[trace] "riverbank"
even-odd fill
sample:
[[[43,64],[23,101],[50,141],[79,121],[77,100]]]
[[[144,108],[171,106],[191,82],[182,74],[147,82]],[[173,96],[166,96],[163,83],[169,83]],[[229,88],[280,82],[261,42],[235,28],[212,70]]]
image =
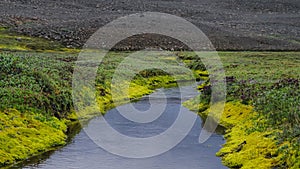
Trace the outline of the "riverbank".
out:
[[[231,168],[264,168],[268,169],[273,168],[300,168],[299,133],[299,105],[300,101],[299,94],[299,75],[300,52],[241,52],[237,53],[231,52],[221,52],[219,54],[223,62],[227,78],[227,101],[222,115],[220,121],[220,125],[226,127],[226,132],[225,136],[226,142],[223,146],[223,148],[216,154],[222,158],[223,164]],[[203,91],[202,95],[184,103],[185,106],[199,113],[200,116],[207,118],[209,111],[209,94],[210,84],[208,80],[204,85],[199,86],[199,90]],[[212,114],[213,118],[217,115]],[[220,106],[217,104],[211,106]]]
[[[0,167],[3,167],[18,163],[31,157],[39,155],[49,151],[52,151],[65,145],[70,137],[67,132],[73,123],[78,123],[78,116],[74,113],[70,113],[68,117],[59,119],[55,117],[45,115],[40,113],[24,111],[21,112],[15,109],[6,109],[0,113],[2,115],[0,116],[1,126],[0,140],[1,150]],[[112,104],[111,96],[98,97],[101,101],[98,106],[101,108],[103,113],[112,108],[126,103],[121,99],[116,104]],[[151,89],[144,86],[135,85],[131,90],[139,91],[129,98],[136,100],[147,94],[149,94],[155,90],[151,86]],[[158,86],[163,87],[167,87],[174,86],[174,81],[170,81],[163,77],[151,78],[157,82],[160,79],[166,83],[162,83]],[[86,109],[85,114],[80,114],[80,118],[88,120],[97,115],[90,111],[92,109]],[[170,85],[171,82],[173,85]],[[149,80],[150,84],[151,80]]]
[[[52,150],[56,148],[65,144],[66,136],[67,124],[66,120],[59,120],[54,117],[47,117],[41,114],[29,113],[23,113],[14,109],[9,109],[1,112],[0,120],[1,122],[0,143],[1,147],[0,151],[1,155],[0,162],[0,167],[12,164],[26,159],[31,156],[34,156],[47,151]]]
[[[256,168],[269,169],[279,165],[282,162],[280,158],[283,157],[278,155],[278,147],[282,147],[287,144],[278,145],[272,135],[274,132],[278,132],[277,130],[257,131],[250,131],[257,127],[256,125],[260,123],[266,119],[258,118],[258,113],[254,112],[253,107],[248,105],[244,105],[238,102],[229,102],[225,104],[224,112],[221,117],[219,125],[225,128],[226,132],[225,136],[226,142],[221,149],[216,155],[222,158],[223,164],[231,168]],[[202,111],[198,114],[205,119],[208,116],[209,110]]]
[[[114,155],[102,148],[100,148],[95,139],[91,140],[92,134],[88,131],[98,131],[104,134],[111,134],[110,132],[99,127],[102,117],[94,117],[87,125],[83,125],[84,129],[75,136],[69,144],[54,152],[49,156],[36,157],[32,163],[24,163],[19,165],[19,168],[29,169],[64,168],[86,168],[90,169],[103,168],[119,169],[121,163],[123,168],[138,169],[142,166],[147,169],[159,168],[168,169],[180,169],[184,168],[193,169],[205,169],[213,167],[220,169],[226,169],[227,167],[223,166],[220,158],[214,155],[225,142],[222,135],[214,133],[207,143],[202,144],[198,143],[199,131],[202,127],[202,122],[199,116],[191,130],[187,133],[185,138],[177,145],[170,150],[160,155],[149,158],[138,159],[132,158],[126,158]],[[133,103],[122,105],[110,110],[104,115],[105,120],[118,132],[131,137],[143,137],[145,138],[161,134],[165,131],[172,128],[171,126],[176,122],[179,112],[194,116],[195,114],[182,106],[180,100],[186,100],[198,94],[195,83],[187,83],[186,86],[167,88],[161,88],[137,101]],[[162,115],[150,123],[142,124],[131,121],[125,118],[119,113],[121,108],[122,110],[130,109],[133,105],[135,109],[150,112],[158,110],[163,111]],[[126,143],[125,140],[106,137],[107,141],[122,149]],[[129,154],[133,150],[131,146],[125,146]],[[156,147],[160,147],[160,144],[156,144],[149,147],[152,149]],[[163,96],[168,101],[164,103],[161,102]],[[146,152],[148,146],[142,149]],[[151,108],[146,109],[151,106]]]
[[[226,136],[227,142],[218,154],[223,160],[225,165],[238,168],[250,168],[254,165],[259,166],[263,163],[265,168],[272,167],[292,167],[299,168],[299,105],[300,101],[299,86],[300,72],[299,68],[300,56],[299,52],[218,52],[223,63],[227,78],[227,102],[221,124],[228,128]],[[2,100],[0,104],[0,138],[1,156],[0,162],[3,167],[24,160],[33,155],[40,154],[66,144],[67,133],[67,124],[78,121],[78,117],[88,119],[96,115],[93,111],[94,107],[88,108],[79,115],[74,113],[71,91],[71,85],[74,66],[77,59],[78,49],[67,49],[55,42],[43,41],[45,39],[25,37],[11,33],[7,34],[6,29],[0,29],[0,38],[5,40],[1,47],[0,62],[1,75],[0,80],[0,96]],[[96,78],[97,100],[102,113],[118,105],[128,103],[123,100],[127,95],[131,101],[150,93],[157,88],[175,86],[175,79],[164,72],[155,70],[142,71],[131,81],[122,81],[130,86],[128,95],[122,92],[115,98],[116,103],[112,103],[112,98],[110,86],[114,71],[124,58],[134,52],[111,52],[104,59]],[[160,62],[178,66],[180,62],[193,71],[196,79],[208,80],[208,73],[200,60],[191,52],[173,52],[174,56],[165,56]],[[200,98],[200,105],[190,102],[189,106],[203,115],[207,114],[209,102],[209,81],[198,87],[204,93]],[[184,81],[190,79],[179,71],[176,75]],[[141,64],[143,59],[134,61]],[[47,49],[48,44],[53,47]],[[42,137],[48,135],[52,137]]]
[[[76,115],[71,105],[71,94],[66,94],[66,92],[71,90],[70,84],[63,86],[57,87],[51,91],[42,91],[45,90],[50,90],[51,81],[54,80],[50,75],[43,74],[47,69],[35,70],[47,77],[43,79],[48,81],[39,85],[40,79],[31,79],[35,78],[29,70],[20,72],[21,74],[10,75],[6,78],[2,79],[0,95],[6,100],[1,101],[0,125],[1,129],[0,138],[1,151],[0,166],[5,166],[10,165],[36,155],[49,151],[66,144],[67,134],[67,127],[72,123],[76,123],[78,118],[87,120],[99,114],[94,114],[92,109],[88,108]],[[129,99],[134,100],[138,99],[147,94],[153,92],[156,88],[176,86],[176,82],[170,76],[163,75],[159,76],[154,76],[147,79],[138,79],[131,83],[130,88],[130,94]],[[18,65],[22,63],[27,68],[34,69],[36,65],[30,65],[24,61],[34,60],[37,66],[44,62],[52,61],[53,52],[46,60],[47,53],[43,53],[42,60],[39,53],[16,53],[6,52],[0,54],[1,61],[6,60],[13,62],[18,66],[10,69],[19,69]],[[105,80],[107,87],[100,84],[97,85],[98,92],[102,92],[102,97],[98,96],[98,107],[95,109],[101,108],[101,114],[116,106],[127,103],[123,99],[128,96],[123,93],[113,102],[109,86]],[[54,76],[64,72],[64,79],[67,73],[64,68],[57,70],[58,67],[52,67],[56,64],[51,63],[51,71],[55,71]],[[62,82],[60,78],[54,82]],[[70,70],[69,75],[72,75]],[[45,88],[40,91],[44,86]]]
[[[1,148],[0,167],[9,166],[32,157],[60,147],[67,143],[68,135],[68,131],[73,123],[78,123],[78,119],[88,119],[100,114],[96,114],[88,108],[79,114],[76,114],[73,108],[72,94],[72,79],[75,63],[79,50],[75,49],[67,49],[55,42],[51,42],[40,38],[34,38],[22,36],[9,32],[5,29],[0,29],[0,39],[4,40],[0,47],[0,67],[1,71],[0,82],[0,98],[2,98],[0,105],[0,146]],[[123,84],[129,84],[129,95],[123,91],[112,101],[111,89],[110,84],[115,70],[118,64],[127,56],[133,52],[110,52],[103,61],[104,63],[99,68],[99,72],[96,78],[96,93],[98,100],[97,110],[100,106],[101,114],[116,106],[127,103],[125,98],[128,97],[131,101],[136,100],[147,94],[153,92],[156,88],[177,86],[177,84],[174,78],[162,71],[152,70],[140,72],[132,81],[122,81]],[[184,74],[178,68],[178,61],[175,56],[164,56],[161,62],[173,65],[176,73],[177,78],[183,81],[190,80],[191,77]],[[147,62],[151,63],[152,59],[147,59]],[[146,58],[141,58],[141,62]],[[138,63],[139,59],[134,61]]]

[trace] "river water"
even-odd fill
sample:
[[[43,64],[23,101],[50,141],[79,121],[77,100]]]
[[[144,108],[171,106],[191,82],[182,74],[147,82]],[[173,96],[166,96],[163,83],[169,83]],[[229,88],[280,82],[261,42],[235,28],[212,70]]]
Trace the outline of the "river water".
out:
[[[83,127],[86,130],[81,130],[73,139],[69,144],[62,148],[49,154],[33,163],[22,166],[22,168],[45,169],[217,169],[227,168],[222,165],[220,158],[216,157],[215,154],[221,147],[224,142],[222,135],[215,133],[209,140],[204,143],[200,144],[198,140],[202,125],[202,120],[198,117],[193,127],[186,137],[174,148],[160,155],[154,157],[139,159],[127,158],[111,154],[95,144],[88,136],[85,131],[91,129],[95,128],[94,124],[103,117],[96,117]],[[149,98],[153,107],[164,107],[161,100],[166,96],[167,104],[161,116],[152,122],[141,124],[133,122],[125,118],[115,109],[108,111],[104,117],[107,122],[116,130],[121,133],[133,137],[140,137],[142,138],[154,136],[163,132],[169,128],[177,118],[180,107],[187,113],[194,113],[181,106],[181,99],[186,100],[193,97],[198,94],[194,86],[188,86],[181,88],[159,89],[153,94],[144,97],[139,101],[132,103],[137,110],[144,111],[148,110],[150,106]],[[121,106],[125,110],[129,104]]]

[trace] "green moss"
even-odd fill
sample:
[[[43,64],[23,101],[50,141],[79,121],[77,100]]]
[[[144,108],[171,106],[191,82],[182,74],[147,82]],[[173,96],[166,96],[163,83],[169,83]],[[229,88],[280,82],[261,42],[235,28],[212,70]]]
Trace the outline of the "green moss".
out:
[[[48,151],[54,147],[60,146],[65,144],[66,137],[65,133],[67,129],[66,122],[63,120],[59,120],[54,117],[47,117],[43,115],[39,114],[27,113],[22,113],[13,109],[8,110],[0,112],[0,148],[1,146],[0,166],[3,166],[27,159],[30,156],[36,155]]]
[[[222,162],[227,166],[231,168],[241,168],[245,169],[256,168],[258,167],[267,169],[271,168],[280,164],[280,160],[281,156],[278,156],[278,146],[274,137],[270,137],[271,134],[279,131],[275,130],[269,130],[260,132],[258,131],[249,131],[253,128],[256,127],[257,123],[263,124],[265,121],[264,119],[258,118],[258,113],[253,111],[253,107],[248,105],[244,105],[238,102],[229,102],[225,104],[224,111],[221,117],[220,121],[220,125],[226,127],[226,142],[221,150],[216,154],[222,158]],[[206,110],[200,109],[199,113],[201,117],[206,117],[210,115],[213,118],[217,118],[217,115],[213,113],[209,114],[210,109],[205,106]],[[190,100],[184,103],[184,105],[192,110],[198,110],[198,107],[195,107],[195,103],[200,102],[194,100]],[[211,106],[223,106],[219,103]],[[199,107],[203,107],[204,105],[200,103]]]
[[[256,125],[255,123],[262,123],[262,119],[258,118],[258,113],[253,112],[253,107],[248,105],[244,105],[240,103],[234,102],[228,102],[225,106],[220,122],[220,124],[227,128],[227,132],[225,136],[226,140],[227,140],[223,147],[216,155],[221,156],[224,164],[232,168],[236,168],[239,167],[244,169],[257,168],[256,167],[269,169],[279,164],[280,158],[277,153],[277,146],[274,137],[270,137],[271,133],[277,132],[276,131],[268,130],[260,132],[258,131],[250,132],[248,131]],[[205,113],[209,112],[208,109]]]
[[[274,139],[265,136],[271,134],[267,132],[254,132],[250,134],[246,133],[243,128],[239,127],[233,127],[230,132],[230,133],[226,135],[227,141],[223,148],[219,151],[217,155],[221,156],[224,164],[225,165],[231,168],[240,168],[245,169],[256,168],[258,167],[264,169],[269,169],[276,166],[279,162],[280,159],[277,154],[277,146]]]
[[[203,102],[201,99],[200,95],[196,96],[196,97],[184,102],[183,105],[184,106],[188,108],[193,111],[198,112],[202,112],[206,110],[209,106],[208,104]]]
[[[224,110],[220,119],[220,125],[221,125],[226,128],[230,128],[233,126],[235,126],[241,122],[242,122],[245,120],[251,119],[257,115],[257,113],[253,112],[253,107],[248,105],[244,105],[238,102],[227,102],[225,105]],[[207,116],[209,114],[210,110],[211,109],[209,108],[199,114],[203,114]],[[216,104],[211,106],[214,107],[222,106],[223,105],[219,103]],[[210,115],[212,115],[213,119],[217,115],[212,112]],[[212,109],[218,109],[216,108],[211,108]]]
[[[86,106],[85,108],[77,112],[77,118],[82,119],[89,119],[95,116],[99,111],[103,114],[108,110],[120,105],[128,103],[131,101],[138,100],[143,96],[152,93],[155,89],[160,88],[167,88],[176,86],[177,84],[174,78],[166,75],[167,76],[157,76],[143,79],[139,78],[130,82],[126,81],[122,82],[122,85],[118,86],[116,95],[112,99],[111,89],[108,84],[104,86],[102,85],[96,85],[96,89],[106,94],[102,95],[97,95],[97,105]],[[83,93],[89,93],[87,90]],[[188,78],[187,76],[182,78]],[[129,88],[127,89],[127,85]]]

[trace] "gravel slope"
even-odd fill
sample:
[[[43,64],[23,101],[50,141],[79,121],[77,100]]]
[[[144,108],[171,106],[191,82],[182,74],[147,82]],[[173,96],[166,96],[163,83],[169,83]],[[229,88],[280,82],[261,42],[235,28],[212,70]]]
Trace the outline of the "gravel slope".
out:
[[[200,28],[210,39],[218,50],[300,50],[300,0],[209,0],[164,0],[106,0],[2,0],[0,3],[0,23],[11,27],[15,30],[25,34],[58,40],[69,46],[82,46],[89,36],[101,26],[121,16],[144,11],[161,12],[172,14],[185,18]],[[124,49],[139,49],[143,48],[145,44],[152,46],[158,45],[162,48],[171,48],[176,45],[179,49],[185,47],[178,42],[164,37],[146,35],[131,38],[117,46],[117,48]]]

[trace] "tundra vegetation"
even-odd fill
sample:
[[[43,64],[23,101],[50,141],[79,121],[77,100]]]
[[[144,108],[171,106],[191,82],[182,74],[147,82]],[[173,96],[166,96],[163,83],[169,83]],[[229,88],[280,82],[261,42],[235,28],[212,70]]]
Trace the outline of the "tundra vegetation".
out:
[[[218,52],[224,65],[227,85],[227,100],[220,124],[226,128],[226,142],[217,155],[221,157],[225,165],[231,168],[300,168],[300,104],[300,91],[299,87],[300,71],[300,52]],[[72,77],[79,50],[66,48],[58,43],[36,38],[18,35],[10,32],[5,28],[0,28],[0,35],[0,119],[0,166],[2,167],[15,164],[35,155],[57,148],[66,144],[68,136],[67,132],[74,123],[78,123],[79,117],[88,119],[94,116],[93,107],[89,107],[79,114],[75,113],[72,100]],[[157,88],[177,86],[176,79],[188,80],[192,78],[181,71],[177,71],[176,77],[158,69],[150,69],[140,72],[130,81],[126,81],[128,72],[124,72],[124,86],[129,84],[129,95],[120,90],[113,103],[111,92],[111,80],[117,67],[131,52],[109,52],[99,67],[95,82],[97,101],[102,113],[118,105],[126,103],[125,97],[128,96],[132,101],[152,92]],[[161,60],[162,64],[174,65],[174,72],[179,63],[184,63],[186,67],[192,69],[196,79],[204,81],[197,88],[202,92],[199,96],[186,102],[185,106],[197,112],[205,120],[209,113],[211,88],[209,79],[209,75],[201,61],[193,52],[173,52],[174,55],[167,55]],[[136,63],[142,62],[146,58],[136,59]],[[82,97],[90,91],[81,93]],[[147,61],[151,62],[152,58],[149,56]],[[218,103],[210,106],[219,106]]]
[[[300,129],[300,90],[299,86],[300,70],[300,52],[218,52],[223,63],[226,74],[227,90],[227,98],[224,110],[219,123],[227,129],[225,134],[226,142],[221,150],[216,154],[222,158],[224,164],[231,168],[300,168]],[[203,117],[207,117],[210,110],[209,106],[211,89],[209,79],[197,88],[202,91],[201,95],[184,103],[184,105],[197,112]],[[183,51],[182,55],[193,55]],[[213,113],[212,117],[217,117]],[[221,106],[217,104],[213,106]]]
[[[79,113],[75,113],[73,105],[72,94],[72,80],[75,63],[79,50],[66,48],[55,42],[50,42],[40,38],[36,38],[28,37],[11,33],[6,29],[2,28],[0,31],[0,95],[1,100],[0,105],[0,150],[1,154],[0,159],[0,167],[11,165],[22,161],[28,158],[62,146],[67,143],[67,131],[81,119],[88,119],[100,114],[95,114],[95,107],[87,106],[90,103],[82,103],[86,108]],[[193,78],[178,69],[180,61],[172,54],[160,57],[160,64],[167,64],[171,66],[176,77],[170,76],[167,72],[156,69],[150,69],[138,72],[131,81],[126,80],[128,76],[126,70],[123,74],[122,84],[129,86],[129,92],[119,91],[113,103],[111,91],[111,80],[117,67],[125,57],[134,52],[109,52],[102,61],[102,64],[99,66],[95,80],[96,95],[98,104],[96,108],[102,113],[118,105],[126,103],[131,100],[135,100],[154,91],[156,88],[177,86],[176,80],[186,81]],[[149,56],[144,57],[133,61],[129,64],[133,65],[137,63],[141,64],[145,62],[150,63],[154,60]],[[80,97],[84,97],[91,92],[87,90],[80,93]],[[31,43],[31,47],[27,46]]]

